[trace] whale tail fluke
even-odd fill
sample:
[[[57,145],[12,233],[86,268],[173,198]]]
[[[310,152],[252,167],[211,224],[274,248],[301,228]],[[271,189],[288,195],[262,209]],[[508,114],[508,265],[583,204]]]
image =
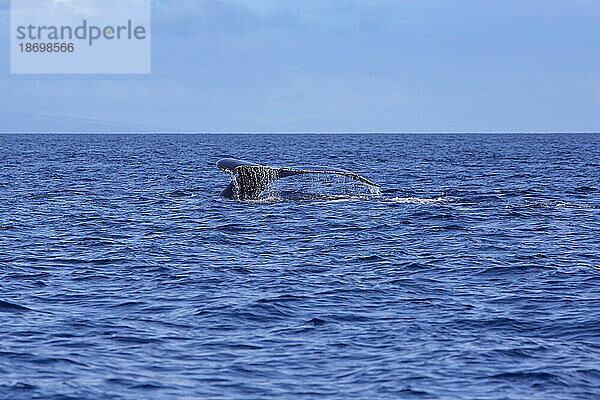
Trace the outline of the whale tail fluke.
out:
[[[234,176],[234,180],[230,184],[221,194],[222,196],[233,199],[238,198],[242,200],[254,199],[258,199],[270,183],[274,181],[282,178],[304,174],[333,174],[343,176],[373,187],[379,188],[377,184],[357,174],[340,169],[316,166],[317,167],[283,168],[279,168],[260,165],[236,159],[227,158],[217,161],[217,167],[221,170]]]

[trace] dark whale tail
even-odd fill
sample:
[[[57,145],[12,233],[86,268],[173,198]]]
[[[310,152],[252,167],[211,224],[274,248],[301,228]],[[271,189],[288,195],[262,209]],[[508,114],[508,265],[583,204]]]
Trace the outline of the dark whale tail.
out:
[[[373,187],[380,187],[377,184],[359,175],[345,170],[333,168],[315,166],[317,167],[281,168],[260,165],[236,159],[227,158],[217,161],[217,167],[221,170],[234,176],[234,180],[230,184],[220,195],[231,199],[238,198],[242,200],[253,199],[258,199],[270,183],[278,179],[303,174],[334,174],[346,177]]]

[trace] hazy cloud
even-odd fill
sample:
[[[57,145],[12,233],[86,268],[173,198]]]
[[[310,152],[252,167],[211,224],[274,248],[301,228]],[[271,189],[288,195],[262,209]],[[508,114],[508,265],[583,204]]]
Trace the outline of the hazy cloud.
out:
[[[157,129],[207,131],[442,131],[600,130],[598,83],[600,79],[597,63],[600,53],[596,40],[600,15],[600,2],[582,0],[481,1],[411,0],[153,0],[153,74],[149,76],[10,76],[6,65],[0,73],[0,108],[17,114],[21,111],[87,120],[113,121],[119,126],[148,125]],[[18,117],[0,123],[18,127]],[[2,41],[0,50],[8,52],[8,41]]]
[[[222,0],[163,0],[158,2],[153,11],[153,20],[157,28],[161,31],[187,35],[212,34],[243,34],[260,28],[262,21],[259,15],[249,7],[244,5]]]

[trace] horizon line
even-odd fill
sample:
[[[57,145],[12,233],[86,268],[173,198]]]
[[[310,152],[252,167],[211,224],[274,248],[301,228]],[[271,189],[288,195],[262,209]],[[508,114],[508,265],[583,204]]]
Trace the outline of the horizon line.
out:
[[[164,131],[84,131],[80,132],[70,131],[0,131],[0,135],[25,135],[48,134],[79,135],[97,135],[102,134],[111,135],[149,135],[162,134],[185,135],[222,135],[226,134],[237,135],[317,135],[341,135],[345,134],[352,135],[426,135],[442,135],[495,134],[499,135],[506,134],[600,134],[600,131],[555,131],[551,132],[545,131],[453,131],[420,131],[416,132],[406,131],[400,131],[396,132],[392,131],[292,131],[285,132],[271,131],[174,131],[166,130]]]

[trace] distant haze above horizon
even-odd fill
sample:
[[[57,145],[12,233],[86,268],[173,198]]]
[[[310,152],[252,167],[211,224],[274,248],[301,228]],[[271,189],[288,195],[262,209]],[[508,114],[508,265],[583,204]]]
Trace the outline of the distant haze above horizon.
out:
[[[10,75],[10,1],[0,0],[0,51],[6,56],[0,72],[0,132],[96,132],[100,131],[253,132],[600,132],[600,45],[600,2],[589,0],[545,0],[515,1],[467,0],[452,2],[441,0],[285,0],[154,0],[152,28],[152,75]]]

